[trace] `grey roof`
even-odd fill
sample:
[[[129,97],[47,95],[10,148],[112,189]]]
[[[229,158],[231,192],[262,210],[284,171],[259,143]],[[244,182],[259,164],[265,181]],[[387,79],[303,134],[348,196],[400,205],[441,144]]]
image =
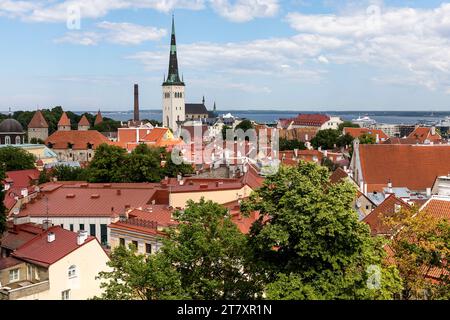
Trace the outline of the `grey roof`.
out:
[[[0,133],[23,133],[24,131],[22,126],[17,120],[10,118],[3,120],[0,124]]]
[[[190,104],[186,103],[185,106],[185,113],[188,114],[208,114],[208,111],[206,107],[203,103],[195,104]]]

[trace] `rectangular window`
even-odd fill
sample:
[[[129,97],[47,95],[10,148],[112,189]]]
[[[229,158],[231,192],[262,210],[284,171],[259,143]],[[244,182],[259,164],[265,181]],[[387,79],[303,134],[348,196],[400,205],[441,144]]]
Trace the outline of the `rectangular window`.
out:
[[[79,230],[84,230],[85,229],[85,225],[84,224],[80,224],[79,226]]]
[[[100,225],[101,231],[100,229],[101,237],[101,243],[105,245],[108,241],[107,236],[107,226],[106,224],[102,224]]]
[[[69,300],[70,298],[70,290],[64,290],[66,291],[62,291],[61,296],[62,300]]]
[[[147,243],[145,245],[146,252],[147,254],[151,254],[152,252],[152,248],[151,244]]]
[[[20,270],[18,269],[14,269],[9,271],[9,281],[12,282],[19,281],[20,275]]]
[[[123,238],[119,238],[120,247],[121,246],[125,246],[125,239]]]
[[[96,236],[96,225],[94,224],[90,224],[90,235],[92,236]]]
[[[64,229],[64,224],[59,225],[62,226],[60,227]]]
[[[69,224],[71,225],[68,227],[70,227],[70,231],[72,231],[73,233],[74,229],[74,225],[73,224]]]
[[[137,250],[138,246],[138,242],[136,241],[132,241],[132,243],[136,248]]]

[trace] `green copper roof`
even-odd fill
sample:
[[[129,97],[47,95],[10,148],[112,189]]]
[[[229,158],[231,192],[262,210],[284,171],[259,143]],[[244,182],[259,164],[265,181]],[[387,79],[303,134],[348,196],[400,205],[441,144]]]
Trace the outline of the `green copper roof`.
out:
[[[177,52],[176,43],[175,26],[174,17],[172,17],[172,25],[171,44],[170,49],[169,68],[168,75],[163,84],[164,86],[171,85],[184,85],[183,81],[180,79],[179,74],[178,65]]]

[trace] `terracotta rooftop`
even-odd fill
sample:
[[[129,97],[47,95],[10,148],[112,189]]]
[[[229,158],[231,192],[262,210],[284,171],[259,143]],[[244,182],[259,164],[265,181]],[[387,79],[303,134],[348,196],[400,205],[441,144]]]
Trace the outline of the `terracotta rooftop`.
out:
[[[49,137],[45,141],[46,146],[50,143],[53,145],[52,148],[57,149],[68,149],[68,143],[72,143],[73,145],[72,149],[77,150],[84,150],[88,149],[88,144],[92,145],[93,149],[95,149],[104,143],[109,144],[110,142],[106,137],[99,132],[95,130],[79,131],[72,130],[68,131],[56,131]]]
[[[123,184],[119,183],[111,184],[103,184],[69,183],[49,183],[44,185],[42,190],[47,190],[44,195],[48,197],[48,213],[49,217],[58,217],[62,216],[69,217],[85,216],[92,217],[108,217],[117,216],[124,211],[125,207],[131,208],[144,207],[150,202],[156,191],[157,184],[142,183],[130,184]],[[46,205],[42,198],[39,197],[20,210],[19,217],[46,217]]]
[[[34,238],[44,230],[38,225],[30,223],[25,223],[27,224],[23,224],[15,225],[9,224],[7,230],[3,236],[1,240],[1,247],[6,248],[10,250],[15,250]]]
[[[28,170],[24,170],[10,171],[6,172],[6,178],[10,180],[7,181],[11,183],[15,187],[24,188],[30,186],[33,180],[34,181],[39,179],[40,171],[37,169],[26,169]]]
[[[383,131],[378,129],[360,128],[353,128],[345,127],[343,131],[344,134],[348,134],[352,136],[354,138],[358,138],[365,134],[369,135],[375,138],[376,138],[378,134],[378,137],[380,141],[384,141],[388,139],[389,138]]]
[[[78,123],[79,126],[90,126],[89,120],[87,119],[86,115],[83,115],[79,122]]]
[[[100,110],[99,110],[95,118],[94,125],[98,125],[103,122],[103,118],[101,113]]]
[[[0,257],[0,270],[1,270],[15,266],[20,264],[24,262],[15,258],[10,256],[11,257]]]
[[[432,187],[437,176],[449,175],[450,169],[450,145],[403,145],[382,144],[378,145],[359,145],[359,152],[361,163],[363,177],[368,186],[369,193],[374,190],[381,191],[380,187],[385,187],[390,179],[394,187],[406,187],[414,191],[422,191]]]
[[[24,260],[41,265],[46,267],[51,265],[58,261],[82,246],[91,241],[95,241],[96,237],[89,236],[82,245],[77,245],[77,233],[66,230],[58,226],[50,228],[46,231],[39,234],[12,253],[12,256]],[[55,240],[52,242],[48,242],[47,237],[49,232],[55,233]]]
[[[44,117],[41,111],[39,110],[37,110],[34,114],[31,120],[28,125],[28,128],[47,128],[49,127],[47,122]]]
[[[330,182],[334,184],[337,183],[338,183],[349,177],[347,173],[341,168],[337,168],[330,176]]]
[[[69,118],[65,112],[64,111],[58,123],[58,126],[71,126],[71,123]]]
[[[326,115],[320,114],[301,114],[294,118],[293,120],[295,125],[310,126],[321,126],[325,123],[330,120],[330,117]]]
[[[415,139],[420,143],[425,143],[426,139],[427,141],[436,143],[441,141],[442,137],[436,132],[435,131],[433,135],[432,132],[433,128],[427,127],[418,127],[407,137],[410,138]]]
[[[318,131],[318,128],[314,128],[306,127],[305,128],[301,128],[285,129],[280,129],[279,131],[279,135],[280,139],[283,138],[289,140],[298,140],[303,142],[307,142],[312,140],[316,135]]]
[[[424,205],[424,206],[421,211],[424,211],[430,214],[439,219],[445,219],[449,221],[450,223],[450,197],[442,197],[436,196],[432,198]]]
[[[411,206],[392,194],[387,198],[377,207],[362,220],[370,226],[372,235],[385,234],[389,234],[389,228],[383,222],[384,217],[391,216],[396,213],[401,209],[410,209]]]

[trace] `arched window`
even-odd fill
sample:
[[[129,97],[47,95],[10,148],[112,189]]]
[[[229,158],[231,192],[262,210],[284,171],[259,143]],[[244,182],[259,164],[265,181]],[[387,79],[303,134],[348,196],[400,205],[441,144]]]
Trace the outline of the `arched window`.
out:
[[[77,270],[75,265],[71,265],[68,269],[68,276],[69,278],[73,278],[77,277]]]
[[[20,136],[16,136],[15,140],[15,144],[21,144],[21,140]]]
[[[10,136],[6,136],[5,139],[5,144],[11,144],[11,140]]]

